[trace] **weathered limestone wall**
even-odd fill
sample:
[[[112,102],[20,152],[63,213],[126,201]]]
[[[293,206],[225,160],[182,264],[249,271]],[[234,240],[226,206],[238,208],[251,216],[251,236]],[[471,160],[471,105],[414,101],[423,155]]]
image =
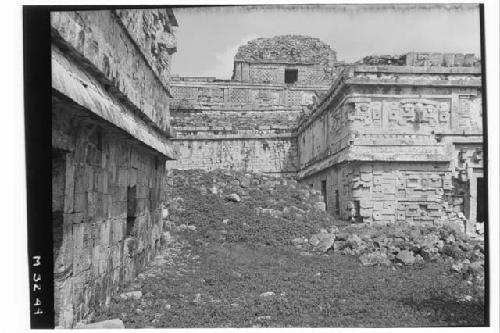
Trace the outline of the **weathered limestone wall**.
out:
[[[286,35],[269,38],[260,38],[240,47],[235,57],[233,79],[229,81],[212,78],[177,78],[171,82],[173,101],[171,106],[173,119],[172,124],[176,131],[175,147],[180,157],[179,161],[170,163],[174,167],[184,169],[198,168],[209,170],[220,168],[235,169],[278,174],[292,174],[296,172],[298,159],[295,130],[299,116],[327,90],[336,75],[336,54],[330,47],[317,39],[303,36]],[[297,69],[297,80],[293,83],[285,83],[285,69]]]
[[[304,65],[298,64],[275,64],[255,63],[249,64],[236,62],[234,71],[234,80],[238,81],[260,83],[283,84],[285,83],[285,69],[293,69],[297,70],[297,81],[293,84],[300,85],[329,84],[333,79],[334,75],[330,72],[325,72],[325,70],[322,66],[313,64]]]
[[[304,106],[311,104],[314,97],[327,91],[330,85],[326,84],[315,84],[288,86],[283,84],[273,84],[243,83],[232,81],[220,81],[209,78],[199,78],[195,79],[183,78],[175,78],[171,83],[171,90],[173,98],[171,107],[177,109],[232,109],[237,110],[239,109],[248,111],[262,108],[266,109],[293,108],[300,109]]]
[[[480,67],[480,60],[473,54],[428,52],[410,52],[402,55],[368,56],[364,57],[362,63],[366,65],[375,66],[386,65],[397,66],[428,67]]]
[[[188,169],[197,168],[211,170],[221,168],[288,174],[297,171],[297,147],[294,132],[299,116],[303,113],[302,108],[313,102],[313,96],[317,96],[327,90],[327,86],[299,86],[292,88],[281,85],[243,84],[238,82],[218,81],[211,79],[183,79],[172,81],[171,86],[173,96],[172,113],[172,124],[176,132],[176,137],[173,141],[179,157],[178,161],[169,163],[173,168]]]
[[[232,80],[246,82],[273,83],[285,83],[285,69],[296,69],[298,72],[298,79],[295,84],[303,85],[326,84],[330,84],[336,75],[335,68],[337,64],[336,53],[329,46],[318,39],[305,36],[295,35],[285,35],[269,38],[259,38],[251,41],[244,45],[240,46],[236,55]]]
[[[170,73],[172,54],[177,51],[177,42],[174,33],[177,22],[175,17],[171,11],[162,11],[154,9],[119,10],[114,11],[127,31],[133,38],[155,73],[164,85],[168,86],[170,79]]]
[[[358,163],[354,162],[334,166],[317,174],[303,179],[304,183],[313,185],[314,189],[321,190],[321,181],[326,181],[327,209],[330,213],[338,216],[343,219],[349,220],[354,216],[358,221],[369,222],[386,222],[405,221],[409,223],[433,223],[454,212],[459,213],[450,201],[452,187],[451,172],[446,163],[417,163]]]
[[[326,188],[327,206],[329,211],[343,218],[351,218],[371,222],[391,222],[401,220],[412,222],[436,222],[441,215],[469,222],[466,227],[470,229],[476,220],[477,188],[478,179],[482,177],[482,107],[480,70],[474,57],[459,55],[451,56],[431,54],[409,54],[404,57],[365,60],[378,63],[383,60],[398,65],[388,66],[384,63],[378,66],[358,65],[346,68],[341,77],[335,82],[315,109],[301,117],[298,128],[299,178],[320,190]]]
[[[110,302],[112,293],[129,281],[148,263],[160,245],[161,226],[161,202],[166,199],[161,197],[165,185],[165,156],[139,146],[134,146],[108,128],[99,126],[97,122],[78,119],[73,105],[54,98],[53,133],[61,138],[53,148],[54,159],[61,168],[59,175],[64,175],[63,183],[55,182],[53,186],[65,195],[56,199],[58,204],[53,206],[54,224],[55,288],[56,324],[62,327],[72,327],[77,321],[86,317],[94,308],[104,306]]]
[[[467,133],[482,136],[480,76],[479,68],[445,69],[424,69],[392,66],[384,68],[357,66],[349,71],[344,80],[337,81],[331,89],[329,95],[315,111],[301,120],[298,137],[301,167],[346,148],[349,142],[353,145],[428,145],[437,142],[433,134]]]
[[[179,169],[201,169],[206,170],[227,169],[288,175],[297,172],[297,151],[295,138],[286,134],[252,134],[242,135],[236,134],[218,135],[211,138],[204,135],[193,136],[188,139],[174,139],[178,155],[183,158],[168,162],[168,167]]]
[[[122,100],[124,104],[134,110],[137,114],[166,135],[169,136],[169,90],[154,72],[145,55],[141,53],[140,48],[130,36],[138,33],[129,33],[122,25],[122,21],[115,11],[105,10],[99,11],[51,12],[52,41],[65,55],[69,55],[78,60],[79,65],[91,74],[97,82],[103,84],[105,88]]]
[[[267,131],[271,130],[287,132],[294,128],[300,115],[300,111],[288,109],[262,110],[251,110],[247,111],[235,110],[201,110],[177,109],[171,111],[172,119],[172,126],[176,128],[178,138],[180,132],[204,132],[210,130],[215,134],[218,132],[227,131],[238,130],[239,132],[247,130]]]
[[[112,294],[129,281],[148,263],[160,246],[162,203],[165,199],[166,175],[165,162],[174,157],[174,148],[170,140],[168,72],[171,48],[165,48],[162,41],[170,35],[176,20],[168,9],[135,11],[109,11],[55,12],[51,15],[52,33],[52,89],[53,94],[52,127],[53,201],[55,300],[56,323],[58,327],[71,328],[79,321],[89,316],[95,308],[104,306],[110,302]],[[154,46],[162,50],[154,52]]]

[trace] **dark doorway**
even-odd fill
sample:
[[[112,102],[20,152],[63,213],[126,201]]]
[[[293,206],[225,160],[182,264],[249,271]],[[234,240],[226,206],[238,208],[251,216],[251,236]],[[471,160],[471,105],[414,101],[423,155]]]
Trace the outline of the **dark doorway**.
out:
[[[339,195],[339,191],[337,190],[335,190],[335,214],[338,215],[340,214],[340,206]]]
[[[296,69],[285,69],[285,83],[287,84],[291,84],[295,83],[298,79],[298,70]]]
[[[363,222],[363,218],[360,213],[360,202],[359,200],[355,200],[354,203],[354,220],[357,222]]]
[[[127,226],[126,235],[129,236],[134,236],[134,230],[136,217],[137,195],[136,190],[136,186],[130,186],[128,187],[127,188]]]
[[[476,214],[477,212],[476,218],[477,222],[487,222],[487,217],[486,219],[487,214],[486,209],[486,189],[483,177],[478,177],[477,180],[477,209]]]
[[[323,198],[323,200],[325,204],[325,209],[327,209],[327,185],[326,180],[322,180],[324,181],[321,181],[321,191]]]
[[[462,212],[466,218],[470,218],[470,180],[462,180],[457,178],[453,178],[452,181],[453,186],[451,195],[449,203],[453,206],[453,211],[459,213],[457,212]]]

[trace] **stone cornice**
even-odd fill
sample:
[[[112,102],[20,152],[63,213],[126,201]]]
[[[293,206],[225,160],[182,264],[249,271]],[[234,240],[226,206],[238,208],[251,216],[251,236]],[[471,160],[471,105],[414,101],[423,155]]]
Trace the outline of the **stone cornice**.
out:
[[[316,161],[301,168],[298,172],[298,178],[301,179],[324,170],[334,165],[346,162],[382,162],[389,163],[412,162],[439,163],[449,163],[451,160],[451,154],[449,154],[450,147],[446,145],[441,144],[439,145],[429,145],[417,146],[421,149],[416,154],[415,146],[399,146],[399,150],[396,146],[370,146],[352,145],[344,148],[331,155],[326,155],[323,159]],[[389,151],[384,153],[384,149]]]
[[[347,67],[342,71],[338,78],[334,80],[333,84],[323,97],[314,110],[307,117],[300,120],[297,127],[297,132],[300,133],[311,123],[325,112],[329,108],[336,97],[342,90],[348,86],[359,86],[366,85],[371,86],[375,85],[392,86],[417,86],[440,87],[462,87],[482,88],[481,78],[465,80],[459,79],[453,80],[433,79],[417,80],[400,78],[386,79],[372,79],[356,77],[356,73],[379,73],[412,74],[418,73],[427,74],[462,74],[466,75],[475,74],[480,75],[481,71],[478,67],[428,67],[406,66],[372,66],[360,65]]]
[[[74,64],[63,56],[57,49],[53,48],[52,53],[52,89],[71,100],[74,103],[118,128],[124,131],[143,144],[155,150],[170,159],[174,159],[175,155],[173,149],[164,133],[157,128],[152,126],[152,122],[147,122],[135,111],[131,109],[129,105],[120,103],[118,99],[110,94],[100,83],[88,75]]]

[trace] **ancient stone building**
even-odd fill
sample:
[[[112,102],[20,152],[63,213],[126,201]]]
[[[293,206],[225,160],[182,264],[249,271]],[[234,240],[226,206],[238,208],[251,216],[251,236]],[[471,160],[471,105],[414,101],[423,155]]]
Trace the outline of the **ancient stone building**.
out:
[[[270,38],[259,38],[251,41],[239,48],[234,60],[233,80],[243,82],[250,82],[286,84],[294,84],[304,86],[322,84],[329,85],[334,77],[334,70],[337,65],[336,53],[326,44],[315,38],[296,35],[286,35]]]
[[[443,219],[454,219],[472,232],[474,223],[485,219],[484,198],[479,197],[484,193],[482,149],[483,145],[482,125],[481,73],[478,60],[472,55],[411,53],[401,57],[365,58],[362,63],[346,67],[333,84],[324,98],[313,111],[299,120],[297,132],[299,164],[298,178],[323,192],[328,211],[343,218],[366,222],[385,222],[404,221],[408,223],[435,223]]]
[[[169,84],[171,55],[177,50],[173,29],[178,25],[170,9],[151,10],[116,10],[65,12],[52,12],[51,17],[52,47],[52,144],[55,304],[56,326],[71,327],[79,320],[86,317],[93,309],[109,302],[113,292],[132,279],[139,270],[146,265],[160,245],[161,226],[161,203],[164,198],[166,160],[174,158],[171,136],[169,106],[171,97]]]
[[[326,44],[315,38],[291,35],[269,38],[260,38],[240,47],[235,57],[233,80],[218,80],[214,78],[176,78],[171,82],[173,99],[171,106],[173,120],[172,124],[176,132],[175,145],[180,157],[175,163],[168,163],[172,167],[183,169],[198,168],[208,170],[220,168],[248,170],[279,174],[295,174],[298,167],[298,160],[295,131],[297,120],[303,108],[310,104],[328,89],[336,75],[337,68],[336,53]]]
[[[287,35],[270,38],[260,38],[240,47],[235,57],[232,81],[209,78],[178,78],[172,82],[173,101],[172,105],[173,125],[177,133],[175,144],[181,158],[171,166],[183,169],[199,168],[203,169],[230,168],[293,176],[323,192],[327,210],[343,219],[367,222],[383,222],[434,223],[446,218],[455,220],[469,231],[473,231],[475,221],[485,221],[482,161],[482,110],[480,61],[472,54],[411,53],[400,56],[370,56],[353,65],[337,62],[335,51],[317,39]]]

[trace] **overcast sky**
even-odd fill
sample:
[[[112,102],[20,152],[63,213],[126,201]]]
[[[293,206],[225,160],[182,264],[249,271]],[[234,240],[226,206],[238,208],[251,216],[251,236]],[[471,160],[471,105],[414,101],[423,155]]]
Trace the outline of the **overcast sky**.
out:
[[[177,43],[178,49],[173,58],[172,73],[184,76],[211,76],[228,79],[232,73],[234,55],[239,46],[254,38],[288,34],[300,34],[319,38],[337,51],[337,60],[351,62],[359,60],[367,55],[380,54],[400,54],[412,51],[435,52],[453,52],[474,53],[480,55],[479,12],[477,6],[419,6],[378,7],[370,6],[331,6],[259,7],[240,6],[228,7],[198,7],[173,9],[179,24],[177,31]]]

